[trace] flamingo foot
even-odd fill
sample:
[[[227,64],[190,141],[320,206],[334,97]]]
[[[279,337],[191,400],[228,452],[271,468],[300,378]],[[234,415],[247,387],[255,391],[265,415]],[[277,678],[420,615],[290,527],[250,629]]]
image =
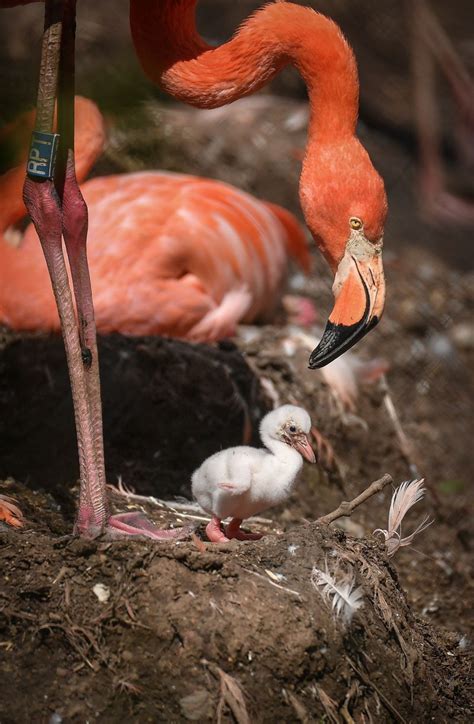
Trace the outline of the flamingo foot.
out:
[[[206,527],[206,534],[209,540],[216,543],[229,542],[230,538],[226,537],[222,529],[221,520],[214,515],[211,520]]]
[[[19,507],[15,505],[11,498],[7,496],[0,495],[0,521],[3,521],[13,527],[19,528],[24,526],[24,517]]]
[[[105,534],[107,538],[114,540],[131,536],[163,541],[168,540],[179,540],[189,537],[194,530],[194,526],[186,526],[174,529],[160,529],[141,512],[137,511],[117,514],[110,517],[107,525]]]
[[[240,526],[243,519],[233,518],[226,528],[226,534],[228,539],[236,539],[242,541],[252,540],[250,541],[260,540],[264,535],[260,533],[247,533],[241,530]]]

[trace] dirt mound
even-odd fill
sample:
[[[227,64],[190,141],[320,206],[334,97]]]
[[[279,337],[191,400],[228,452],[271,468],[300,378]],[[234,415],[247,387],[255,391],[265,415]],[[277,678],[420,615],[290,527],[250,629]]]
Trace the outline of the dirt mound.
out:
[[[120,475],[140,493],[162,497],[189,492],[189,472],[214,449],[256,438],[257,422],[274,396],[305,405],[320,433],[332,442],[337,463],[308,466],[289,503],[274,510],[257,524],[268,536],[258,543],[220,546],[203,543],[205,519],[202,513],[112,496],[117,511],[140,506],[161,526],[197,524],[194,540],[173,544],[83,542],[69,536],[77,491],[72,416],[61,341],[55,337],[5,335],[0,362],[0,405],[2,424],[2,474],[24,479],[29,487],[9,481],[0,485],[0,491],[15,496],[30,524],[25,531],[0,530],[0,669],[4,691],[16,691],[14,704],[4,696],[0,704],[0,721],[185,721],[297,721],[392,721],[469,721],[467,686],[468,657],[469,537],[463,537],[462,509],[449,497],[437,503],[436,474],[428,479],[429,495],[424,505],[438,520],[421,538],[430,558],[417,559],[412,550],[397,553],[398,576],[380,541],[369,536],[375,527],[384,527],[390,498],[389,491],[375,496],[335,530],[309,522],[362,490],[370,480],[389,470],[397,482],[407,477],[410,465],[384,406],[384,389],[377,385],[362,392],[355,412],[348,412],[320,374],[307,371],[307,353],[301,349],[284,357],[293,330],[284,326],[243,330],[238,343],[209,347],[159,339],[110,337],[100,341],[109,481]],[[314,566],[338,580],[347,575],[361,591],[362,603],[349,625],[335,617],[331,600],[310,580]],[[434,628],[430,621],[441,621],[447,629]]]
[[[20,491],[26,514],[35,517],[41,507],[43,532],[2,533],[2,592],[0,610],[2,689],[17,692],[13,703],[4,699],[0,705],[1,721],[156,721],[213,720],[219,708],[227,721],[316,721],[325,716],[331,721],[340,721],[345,712],[356,721],[469,721],[462,649],[456,636],[437,632],[412,613],[393,569],[378,542],[353,540],[342,533],[312,524],[298,527],[286,534],[268,537],[255,544],[208,545],[192,543],[170,544],[84,542],[48,533],[44,527],[48,498]],[[328,602],[310,581],[313,566],[331,571],[351,571],[362,590],[362,604],[348,625],[336,619]]]

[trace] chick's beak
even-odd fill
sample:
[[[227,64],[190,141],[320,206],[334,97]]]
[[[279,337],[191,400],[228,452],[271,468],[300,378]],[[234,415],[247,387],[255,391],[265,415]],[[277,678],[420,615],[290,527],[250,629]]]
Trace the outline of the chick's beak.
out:
[[[362,251],[349,242],[345,254],[338,267],[333,287],[335,298],[335,304],[319,344],[310,356],[309,365],[310,369],[320,368],[331,362],[350,348],[378,323],[383,311],[385,299],[385,285],[381,253],[381,244],[373,245],[364,238]]]
[[[307,436],[305,434],[301,434],[296,438],[293,439],[292,444],[295,449],[310,463],[315,463],[316,459],[315,454],[311,446]]]

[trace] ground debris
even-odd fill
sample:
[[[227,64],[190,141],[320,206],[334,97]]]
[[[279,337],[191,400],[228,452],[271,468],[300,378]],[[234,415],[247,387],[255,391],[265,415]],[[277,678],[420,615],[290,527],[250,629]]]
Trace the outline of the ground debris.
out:
[[[354,540],[333,529],[313,524],[297,526],[284,535],[270,535],[255,544],[199,552],[193,541],[155,546],[146,542],[99,543],[94,550],[55,546],[54,536],[13,533],[0,539],[6,553],[14,535],[16,557],[7,559],[1,570],[0,623],[0,671],[6,688],[19,679],[25,683],[41,675],[41,684],[34,702],[18,699],[16,720],[41,719],[49,706],[64,717],[68,712],[63,699],[68,696],[72,705],[85,681],[94,676],[89,698],[98,720],[116,720],[123,716],[122,706],[130,707],[130,717],[157,718],[159,712],[171,719],[205,720],[209,717],[224,721],[229,714],[238,722],[253,721],[253,712],[271,712],[272,720],[311,721],[336,707],[338,717],[356,717],[366,709],[375,712],[378,696],[383,710],[391,715],[384,699],[407,721],[413,715],[436,717],[448,711],[466,714],[468,705],[462,694],[463,651],[448,657],[452,642],[414,617],[380,543]],[[313,565],[324,566],[324,559],[344,561],[353,566],[363,587],[365,603],[347,631],[334,620],[325,602],[315,595],[309,576]],[[450,660],[450,675],[459,682],[460,692],[455,703],[443,694],[444,661]],[[20,590],[38,588],[50,580],[48,597],[20,599]],[[98,580],[110,590],[110,599],[102,604],[91,590]],[[344,684],[349,671],[362,688],[357,694]],[[213,565],[198,563],[204,556],[212,556]],[[343,642],[352,665],[340,654]],[[48,670],[41,665],[48,651]],[[67,681],[59,673],[67,665]],[[0,719],[6,715],[0,700]],[[413,690],[413,705],[406,691]]]

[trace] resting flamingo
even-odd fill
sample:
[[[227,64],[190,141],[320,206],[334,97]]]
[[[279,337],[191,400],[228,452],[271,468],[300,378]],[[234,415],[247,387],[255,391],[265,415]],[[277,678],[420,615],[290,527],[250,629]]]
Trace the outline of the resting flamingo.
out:
[[[299,70],[308,88],[310,111],[308,139],[300,183],[300,198],[307,225],[335,275],[335,305],[319,345],[310,358],[310,367],[322,367],[348,349],[378,322],[383,311],[385,292],[381,255],[386,208],[384,185],[355,134],[358,105],[358,78],[354,56],[337,25],[312,9],[285,2],[267,5],[248,19],[229,42],[217,48],[208,47],[197,34],[194,18],[196,0],[131,0],[131,27],[137,53],[146,73],[176,98],[201,107],[218,107],[258,90],[290,62]],[[73,100],[75,0],[47,0],[45,30],[38,102],[37,130],[51,133],[57,82],[64,93],[58,95],[58,120],[61,137],[56,174],[42,181],[29,176],[25,185],[24,198],[42,244],[59,310],[71,376],[80,456],[81,489],[76,532],[88,536],[119,530],[124,534],[149,533],[150,525],[110,515],[105,482],[96,331],[86,255],[87,211],[75,179],[73,144]],[[77,324],[61,246],[62,233],[69,258],[79,319]]]
[[[269,318],[276,307],[287,270],[289,253],[296,257],[305,270],[309,271],[310,257],[304,231],[292,215],[278,206],[261,202],[227,184],[186,175],[161,172],[141,172],[93,178],[80,186],[89,211],[89,260],[97,326],[100,333],[119,332],[132,335],[161,334],[203,341],[211,341],[234,334],[237,323]],[[0,231],[6,229],[7,239],[0,243],[0,320],[15,330],[59,330],[59,316],[51,294],[47,271],[34,227],[27,228],[17,249],[8,242],[13,223],[26,213],[21,197],[22,167],[0,177],[0,192],[10,200],[0,215]],[[76,97],[75,106],[76,125],[75,142],[77,179],[81,182],[106,142],[103,119],[96,105],[88,99]],[[35,124],[33,112],[19,118],[4,131],[10,142]]]

